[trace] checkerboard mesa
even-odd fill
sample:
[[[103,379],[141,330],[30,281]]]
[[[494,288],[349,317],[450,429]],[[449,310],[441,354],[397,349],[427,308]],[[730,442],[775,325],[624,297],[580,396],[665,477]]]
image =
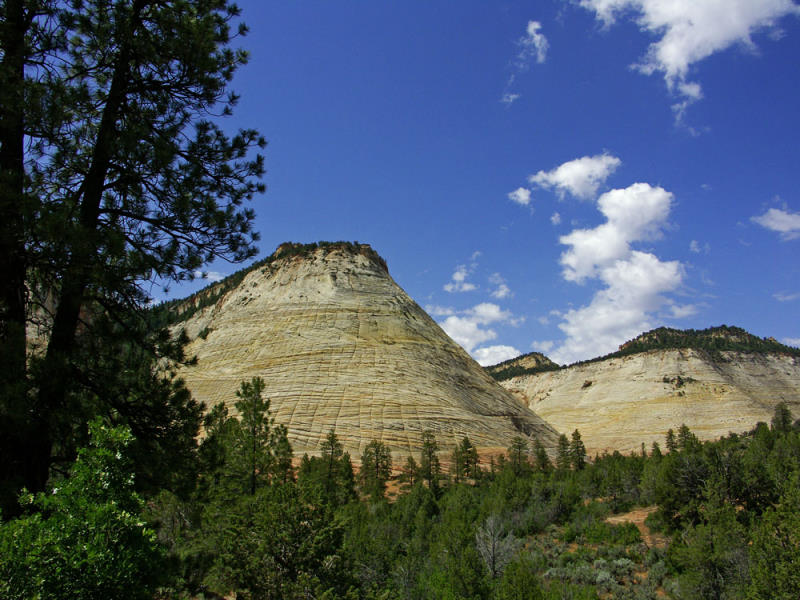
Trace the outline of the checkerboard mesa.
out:
[[[174,333],[184,330],[191,341],[186,353],[197,356],[197,364],[183,369],[181,373],[195,397],[211,406],[222,400],[232,409],[238,383],[258,375],[266,381],[265,397],[269,398],[276,421],[287,426],[295,454],[316,453],[328,432],[333,428],[346,449],[355,458],[373,438],[387,444],[398,462],[403,456],[420,451],[423,431],[432,430],[442,450],[449,451],[467,435],[478,450],[493,451],[507,448],[515,436],[536,437],[549,449],[555,446],[557,432],[501,387],[416,304],[390,276],[385,261],[367,244],[343,242],[311,244],[281,244],[272,256],[173,306],[176,322],[172,325]]]

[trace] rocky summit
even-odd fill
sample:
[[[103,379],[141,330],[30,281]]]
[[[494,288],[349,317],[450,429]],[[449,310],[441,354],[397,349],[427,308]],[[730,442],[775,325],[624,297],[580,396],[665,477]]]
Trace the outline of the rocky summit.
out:
[[[355,460],[373,438],[386,443],[397,459],[420,450],[422,432],[431,429],[442,449],[452,448],[466,435],[480,450],[506,449],[515,436],[536,437],[549,449],[556,443],[556,431],[500,386],[394,282],[383,259],[367,245],[354,243],[323,243],[310,245],[284,244],[268,259],[172,307],[180,320],[173,328],[185,331],[190,340],[186,353],[197,356],[197,364],[181,371],[193,395],[210,407],[222,401],[235,413],[234,404],[240,381],[263,377],[275,422],[286,425],[295,453],[315,453],[331,428]]]
[[[510,376],[500,383],[560,431],[570,432],[577,428],[590,452],[638,450],[642,441],[648,445],[657,440],[663,446],[665,432],[685,424],[701,439],[715,439],[733,432],[749,431],[760,421],[769,423],[778,402],[786,402],[796,417],[800,416],[800,350],[780,344],[771,338],[757,338],[739,328],[721,326],[699,331],[683,331],[664,328],[645,333],[621,346],[619,353],[558,369],[542,362],[525,368],[509,360],[501,370]]]

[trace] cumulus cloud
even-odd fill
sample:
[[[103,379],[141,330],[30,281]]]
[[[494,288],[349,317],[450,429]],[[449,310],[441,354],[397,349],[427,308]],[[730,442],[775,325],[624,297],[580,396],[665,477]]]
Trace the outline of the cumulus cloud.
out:
[[[582,0],[580,5],[594,13],[606,26],[610,26],[620,17],[633,17],[640,29],[660,38],[650,45],[644,57],[634,67],[644,74],[662,73],[669,90],[684,98],[673,107],[679,118],[689,104],[702,98],[701,84],[688,80],[690,67],[697,62],[737,44],[753,49],[755,45],[750,36],[762,29],[775,29],[778,20],[787,15],[800,15],[800,7],[790,0]]]
[[[561,255],[561,263],[564,267],[563,275],[566,280],[581,283],[588,277],[600,277],[601,270],[610,267],[617,261],[628,257],[631,251],[630,242],[653,239],[659,237],[670,210],[673,195],[660,187],[653,187],[645,183],[636,183],[624,189],[616,189],[603,194],[598,201],[599,211],[607,217],[607,222],[592,229],[577,229],[559,239],[561,243],[571,247]]]
[[[604,354],[615,350],[619,344],[654,326],[655,315],[666,305],[673,318],[690,315],[695,307],[674,305],[664,294],[674,291],[681,285],[684,274],[683,265],[677,261],[663,261],[654,255],[631,248],[631,243],[659,237],[668,217],[673,195],[661,188],[638,182],[627,188],[609,191],[598,199],[598,208],[608,221],[594,228],[576,230],[560,238],[560,242],[570,248],[561,255],[564,279],[578,283],[591,279],[599,281],[603,287],[597,291],[588,305],[562,313],[559,327],[566,335],[566,339],[550,356],[555,362],[568,363]]]
[[[467,292],[477,289],[476,285],[467,281],[467,279],[471,273],[471,269],[465,265],[458,265],[451,278],[451,281],[443,286],[444,290],[451,293],[458,292]]]
[[[795,347],[800,347],[800,338],[787,338],[789,337],[781,339],[783,344]]]
[[[502,345],[495,345],[475,349],[472,355],[480,365],[485,366],[495,365],[499,363],[519,356],[521,352],[512,346]]]
[[[519,39],[518,43],[521,49],[517,57],[517,65],[520,70],[524,70],[529,64],[532,59],[540,64],[545,62],[549,45],[548,41],[545,36],[541,33],[541,23],[537,21],[529,21],[527,25],[525,35]]]
[[[800,213],[793,213],[781,209],[771,208],[762,215],[750,218],[752,221],[768,229],[776,232],[780,234],[782,239],[787,240],[794,239],[800,236]]]
[[[505,92],[502,97],[500,101],[508,106],[512,104],[521,97],[521,94],[515,93]]]
[[[527,189],[521,187],[507,194],[507,197],[514,202],[520,205],[525,206],[529,204],[531,199],[531,192]]]
[[[502,309],[495,303],[481,303],[471,308],[449,316],[440,324],[442,328],[450,337],[464,348],[467,352],[472,353],[476,346],[497,338],[497,333],[488,326],[497,323],[505,323],[514,324],[515,320],[511,312]]]
[[[560,224],[561,222],[561,215],[557,212],[556,212],[552,214],[550,218],[551,224],[556,225]]]
[[[620,159],[605,153],[600,155],[582,157],[565,163],[550,171],[540,171],[528,178],[531,183],[545,189],[554,189],[561,199],[568,193],[577,198],[584,199],[590,199],[595,196],[599,188],[605,181],[621,164]]]

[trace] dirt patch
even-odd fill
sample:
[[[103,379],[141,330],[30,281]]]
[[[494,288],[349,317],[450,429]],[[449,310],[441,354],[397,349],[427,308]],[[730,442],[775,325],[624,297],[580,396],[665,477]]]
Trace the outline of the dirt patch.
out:
[[[665,548],[670,540],[664,535],[651,532],[645,523],[646,518],[657,510],[657,506],[649,506],[651,507],[638,508],[627,513],[609,516],[605,521],[611,524],[633,523],[640,532],[643,540],[648,547],[652,547]]]

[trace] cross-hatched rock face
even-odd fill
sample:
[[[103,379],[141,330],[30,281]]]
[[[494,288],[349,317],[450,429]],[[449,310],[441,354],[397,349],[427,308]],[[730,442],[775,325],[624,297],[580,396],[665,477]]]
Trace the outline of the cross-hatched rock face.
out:
[[[369,246],[331,245],[289,257],[280,247],[272,261],[248,273],[239,285],[177,327],[183,327],[192,341],[186,351],[197,356],[198,364],[181,371],[195,397],[210,406],[224,401],[234,413],[235,392],[241,381],[257,376],[264,378],[273,417],[287,427],[295,453],[315,453],[331,428],[356,460],[372,438],[385,442],[397,458],[420,451],[422,431],[432,430],[443,450],[452,447],[466,435],[478,447],[488,450],[508,447],[514,436],[538,437],[546,447],[553,448],[557,434],[552,428],[491,379],[391,278],[384,263]]]
[[[800,417],[800,358],[778,353],[723,352],[715,359],[705,352],[693,348],[650,351],[572,366],[561,370],[514,377],[500,383],[560,431],[579,430],[590,453],[617,450],[625,452],[639,449],[642,441],[649,447],[654,440],[663,445],[666,431],[686,424],[701,439],[715,439],[733,432],[749,431],[759,421],[770,422],[777,404],[785,401],[796,417]]]

